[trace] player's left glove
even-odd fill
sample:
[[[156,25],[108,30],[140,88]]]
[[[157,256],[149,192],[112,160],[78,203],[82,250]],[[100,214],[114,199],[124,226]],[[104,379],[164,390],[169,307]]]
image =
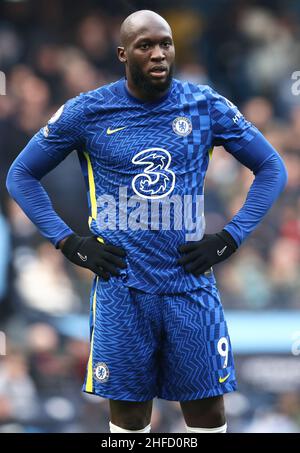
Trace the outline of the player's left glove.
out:
[[[225,229],[220,232],[215,234],[205,234],[201,240],[196,242],[192,242],[182,245],[178,249],[180,253],[184,254],[178,261],[179,264],[183,265],[186,271],[193,274],[197,277],[210,269],[210,267],[230,257],[238,248],[236,243],[230,234]]]

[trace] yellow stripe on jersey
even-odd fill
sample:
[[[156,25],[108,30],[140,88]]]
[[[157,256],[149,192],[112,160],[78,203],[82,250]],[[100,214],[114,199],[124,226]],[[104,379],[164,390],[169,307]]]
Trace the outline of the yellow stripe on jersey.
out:
[[[213,151],[214,147],[211,147],[208,152],[209,154],[209,160],[213,159],[212,158]]]
[[[87,161],[88,176],[89,186],[90,203],[91,207],[91,215],[89,218],[89,226],[90,226],[93,219],[96,220],[97,216],[97,209],[96,192],[94,178],[92,166],[89,154],[85,152],[83,153]]]
[[[95,288],[93,296],[93,303],[92,307],[93,315],[93,328],[91,340],[90,351],[87,370],[87,376],[85,390],[90,393],[93,392],[93,356],[94,334],[95,329],[96,313],[96,300],[99,277],[97,277]]]

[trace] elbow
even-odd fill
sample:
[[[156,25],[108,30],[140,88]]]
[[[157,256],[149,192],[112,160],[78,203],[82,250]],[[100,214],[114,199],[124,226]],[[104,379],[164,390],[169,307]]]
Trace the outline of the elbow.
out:
[[[20,191],[23,181],[24,183],[25,170],[22,164],[16,160],[12,163],[12,164],[8,172],[6,179],[6,187],[8,192],[12,198],[16,200]]]
[[[272,190],[274,196],[278,196],[283,191],[286,186],[288,178],[287,168],[283,160],[280,155],[276,151],[270,158],[266,160],[261,168],[264,174],[264,178],[271,178],[270,181],[272,180]]]
[[[279,169],[278,173],[279,175],[279,179],[280,193],[284,190],[287,184],[288,179],[288,175],[287,168],[284,162],[280,156],[278,156],[278,165]]]
[[[14,165],[12,165],[9,170],[6,179],[6,187],[9,194],[14,198],[15,184],[15,170]]]

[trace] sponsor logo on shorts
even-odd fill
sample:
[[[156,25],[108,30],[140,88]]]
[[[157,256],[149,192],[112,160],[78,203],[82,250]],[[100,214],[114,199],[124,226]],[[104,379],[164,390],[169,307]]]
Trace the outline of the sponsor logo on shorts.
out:
[[[109,371],[108,366],[103,362],[99,362],[101,363],[97,363],[94,368],[94,375],[96,379],[102,383],[104,383],[108,381],[109,377]]]
[[[223,377],[219,377],[219,383],[223,383],[229,378],[230,374],[229,372],[225,377],[221,378]]]

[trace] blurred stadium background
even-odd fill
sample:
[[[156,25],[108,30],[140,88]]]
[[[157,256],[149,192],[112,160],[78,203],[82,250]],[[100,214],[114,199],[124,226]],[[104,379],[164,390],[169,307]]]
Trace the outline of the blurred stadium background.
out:
[[[0,358],[0,432],[108,432],[108,405],[106,400],[80,393],[88,354],[88,304],[91,274],[68,263],[38,232],[6,193],[5,180],[9,165],[31,137],[68,98],[119,78],[124,70],[115,57],[119,25],[124,18],[136,9],[150,8],[164,15],[173,27],[177,52],[176,77],[211,85],[238,105],[243,113],[259,128],[282,155],[288,168],[289,178],[285,192],[258,229],[233,258],[215,270],[232,337],[240,390],[225,397],[230,432],[300,432],[300,246],[300,96],[292,88],[292,73],[300,69],[300,1],[276,0],[186,0],[181,3],[167,0],[131,1],[3,0],[0,4],[0,70],[6,75],[7,91],[0,99],[0,330],[6,334],[7,353]],[[206,213],[208,230],[217,231],[240,208],[253,176],[220,147],[214,153],[206,184]],[[75,231],[87,234],[87,205],[83,179],[74,153],[43,180],[57,210]],[[184,425],[177,403],[156,400],[152,422],[153,432],[184,432]]]

